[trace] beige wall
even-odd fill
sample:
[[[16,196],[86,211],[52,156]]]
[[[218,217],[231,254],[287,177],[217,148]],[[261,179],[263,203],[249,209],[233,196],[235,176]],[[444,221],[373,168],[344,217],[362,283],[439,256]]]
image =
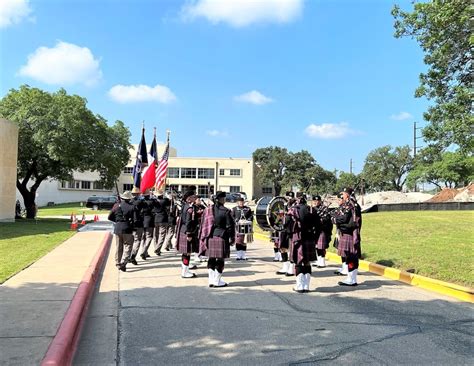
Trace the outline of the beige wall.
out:
[[[0,204],[0,221],[14,221],[15,213],[16,190],[17,168],[18,142],[18,126],[4,119],[0,119]]]

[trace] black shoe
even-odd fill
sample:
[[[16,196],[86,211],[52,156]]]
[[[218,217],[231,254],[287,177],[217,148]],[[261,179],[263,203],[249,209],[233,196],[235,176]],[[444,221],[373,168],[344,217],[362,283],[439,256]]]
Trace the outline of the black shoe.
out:
[[[339,283],[338,281],[338,285],[344,286],[348,286],[353,287],[359,285],[356,283],[352,284],[348,284],[340,281]]]
[[[286,273],[285,276],[290,277],[295,275],[293,274]]]
[[[342,274],[341,272],[337,271],[335,271],[334,274],[337,275],[342,276],[346,276],[346,274]]]
[[[152,257],[147,253],[144,254],[145,259],[149,257]]]
[[[190,265],[189,268],[190,270],[194,270],[198,268],[197,265],[193,264],[194,265]]]
[[[297,290],[294,288],[293,287],[293,291],[299,293],[303,293],[306,291],[304,290]]]
[[[236,258],[237,261],[243,260],[240,258]]]
[[[128,261],[134,265],[138,265],[138,264],[135,258],[132,258]]]
[[[121,264],[119,267],[119,270],[125,272],[126,272],[126,265],[125,264]]]
[[[167,251],[171,250],[167,247],[164,249]]]
[[[145,261],[147,257],[146,255],[142,254],[140,255],[141,259]]]
[[[161,251],[154,251],[154,252],[157,256],[161,256]]]

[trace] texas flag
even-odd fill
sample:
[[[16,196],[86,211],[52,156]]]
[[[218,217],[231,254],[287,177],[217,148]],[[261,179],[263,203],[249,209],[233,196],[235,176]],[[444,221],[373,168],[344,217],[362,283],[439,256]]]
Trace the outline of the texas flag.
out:
[[[157,150],[156,137],[156,133],[155,133],[153,141],[150,148],[149,154],[149,158],[150,164],[146,170],[143,174],[140,187],[140,191],[143,193],[147,189],[151,188],[155,186],[156,177],[157,159]]]

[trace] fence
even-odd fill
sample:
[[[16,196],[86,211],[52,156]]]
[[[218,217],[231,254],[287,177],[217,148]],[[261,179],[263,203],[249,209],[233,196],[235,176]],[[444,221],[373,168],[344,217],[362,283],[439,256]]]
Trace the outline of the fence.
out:
[[[417,203],[410,203],[388,204],[376,204],[367,208],[362,211],[364,213],[378,212],[391,211],[416,211],[439,210],[474,210],[474,202],[442,202],[438,203],[430,202],[421,202]]]

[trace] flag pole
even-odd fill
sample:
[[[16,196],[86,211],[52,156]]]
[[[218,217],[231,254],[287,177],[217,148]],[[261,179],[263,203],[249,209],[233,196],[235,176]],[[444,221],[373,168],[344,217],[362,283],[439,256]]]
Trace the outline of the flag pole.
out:
[[[168,160],[169,158],[169,146],[170,134],[172,132],[168,129],[166,130],[167,136],[167,142],[166,146],[168,147]],[[163,191],[166,191],[167,181],[168,181],[168,177],[165,178],[165,179]],[[166,147],[165,148],[166,150]]]

